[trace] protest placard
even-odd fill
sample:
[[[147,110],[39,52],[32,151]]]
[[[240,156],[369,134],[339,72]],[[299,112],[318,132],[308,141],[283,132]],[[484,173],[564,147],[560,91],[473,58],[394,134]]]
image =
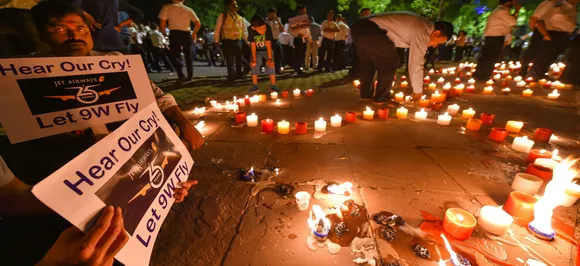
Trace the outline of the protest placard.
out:
[[[38,184],[31,191],[38,199],[81,230],[87,231],[105,206],[110,205],[122,208],[125,229],[130,236],[130,240],[115,258],[126,265],[148,265],[150,257],[157,234],[174,201],[173,194],[175,188],[181,187],[181,183],[187,180],[193,165],[193,161],[186,148],[163,116],[156,103],[152,103],[128,120],[123,125]]]
[[[310,26],[309,16],[306,14],[302,15],[299,15],[288,19],[288,23],[289,23],[291,29],[295,30],[307,28]]]
[[[5,59],[0,59],[0,83],[3,87],[0,99],[0,121],[11,143],[16,143],[75,130],[83,129],[108,123],[127,119],[155,100],[141,57],[137,55],[123,56],[56,57]]]

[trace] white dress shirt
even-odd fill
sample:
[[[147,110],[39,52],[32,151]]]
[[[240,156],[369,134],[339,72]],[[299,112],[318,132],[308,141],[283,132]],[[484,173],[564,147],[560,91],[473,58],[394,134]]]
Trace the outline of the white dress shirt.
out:
[[[558,31],[563,32],[572,33],[576,27],[578,12],[576,7],[565,0],[561,0],[556,2],[552,7],[548,9],[542,18],[544,20],[547,31]]]
[[[392,12],[372,15],[367,17],[370,21],[376,23],[382,29],[387,31],[387,35],[396,46],[402,48],[410,48],[409,55],[409,72],[411,85],[415,93],[423,93],[423,75],[424,57],[430,41],[430,36],[434,29],[434,25],[424,18],[416,14],[408,12]]]
[[[489,15],[486,27],[484,31],[484,36],[489,37],[506,36],[510,34],[512,30],[512,27],[516,25],[516,18],[510,14],[510,8],[502,6],[499,6]]]
[[[153,30],[152,32],[151,30],[150,37],[151,41],[154,47],[160,48],[164,48],[165,42],[166,44],[166,40],[165,38],[159,30]]]
[[[540,20],[543,20],[543,18],[547,11],[554,6],[555,2],[556,1],[551,0],[547,0],[545,1],[544,1],[537,6],[534,12],[534,13],[530,16],[535,17]]]
[[[325,29],[339,29],[337,23],[333,21],[325,20],[321,25],[323,37],[332,40],[334,40],[336,35],[336,32],[325,32]]]
[[[286,45],[293,46],[293,37],[290,33],[286,32],[279,33],[278,40],[281,45]]]
[[[199,22],[199,19],[193,10],[182,3],[178,1],[178,3],[167,4],[163,6],[158,16],[161,20],[167,20],[169,29],[171,30],[188,31],[192,31],[190,26],[191,22]]]
[[[335,34],[335,41],[346,41],[349,32],[349,28],[348,25],[347,25],[341,21],[341,22],[338,23],[338,27],[340,31]]]
[[[266,22],[270,27],[272,31],[273,37],[277,40],[279,35],[280,35],[280,24],[278,16],[277,18],[276,16],[275,20],[271,20],[267,19],[265,20]]]

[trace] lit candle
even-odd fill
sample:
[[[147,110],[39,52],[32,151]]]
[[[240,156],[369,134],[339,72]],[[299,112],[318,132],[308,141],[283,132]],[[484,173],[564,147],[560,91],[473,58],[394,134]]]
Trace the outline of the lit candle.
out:
[[[281,92],[281,97],[283,98],[287,98],[289,94],[290,93],[286,90]]]
[[[267,101],[267,95],[265,94],[259,94],[259,102],[263,102]]]
[[[507,87],[502,89],[502,93],[507,94],[509,94],[511,91],[511,89]]]
[[[438,116],[438,119],[437,124],[446,126],[450,125],[450,124],[452,117],[446,112],[447,113]]]
[[[454,95],[457,96],[458,96],[463,93],[464,88],[465,88],[464,84],[459,84],[454,87]]]
[[[530,82],[534,81],[533,77],[529,77],[525,79],[527,81],[525,82]]]
[[[271,92],[270,95],[271,99],[274,100],[278,99],[278,93],[274,91],[275,92]]]
[[[354,123],[356,120],[356,113],[354,112],[346,112],[346,121],[349,123]]]
[[[445,83],[445,79],[442,77],[440,77],[437,81],[437,83],[441,84]]]
[[[470,85],[466,87],[466,92],[472,93],[475,92],[475,87],[474,85]]]
[[[451,84],[450,83],[446,83],[443,87],[443,89],[447,91],[451,89]]]
[[[296,134],[306,134],[307,132],[307,123],[305,122],[296,122],[295,125],[296,129],[295,130]]]
[[[476,81],[474,81],[476,80],[472,78],[468,80],[468,84],[470,85],[474,85]]]
[[[511,188],[515,191],[525,193],[531,195],[536,195],[539,191],[544,182],[541,178],[534,175],[523,173],[517,173],[512,183]]]
[[[389,118],[388,117],[389,109],[385,108],[379,108],[378,111],[378,118],[385,119]]]
[[[490,125],[493,124],[495,116],[494,114],[488,113],[483,113],[480,115],[481,121],[482,119],[482,124]]]
[[[546,84],[547,82],[547,80],[545,79],[540,79],[539,81],[538,79],[538,84],[542,86]]]
[[[434,83],[430,83],[428,86],[429,89],[431,90],[435,90],[436,88],[436,84]]]
[[[543,86],[545,86],[543,87],[547,89],[551,88],[552,81],[551,83],[551,81],[547,81]]]
[[[195,107],[193,111],[193,114],[199,116],[205,116],[206,108],[204,107],[200,107],[202,108]]]
[[[401,84],[401,89],[403,89],[407,88],[408,84],[408,82],[406,81],[402,81]]]
[[[439,92],[437,89],[431,96],[431,100],[430,98],[431,103],[440,103],[444,101],[444,95],[439,93]]]
[[[468,212],[462,209],[458,208],[449,208],[447,210],[442,224],[445,231],[458,240],[466,240],[470,238],[472,234],[477,223],[475,217]]]
[[[527,153],[529,153],[532,148],[534,144],[534,141],[527,138],[527,136],[522,136],[524,137],[516,137],[513,142],[512,147],[512,149],[518,152]]]
[[[475,114],[475,112],[472,108],[468,108],[470,109],[463,110],[462,115],[462,119],[467,119],[465,120],[473,118]]]
[[[277,126],[278,134],[285,135],[285,134],[289,134],[290,130],[290,123],[284,120],[277,122]]]
[[[314,92],[314,90],[312,89],[308,89],[306,92],[306,96],[310,97],[313,96]]]
[[[425,95],[423,95],[420,100],[419,103],[419,107],[424,108],[425,108],[429,105],[430,101],[428,98],[427,100]]]
[[[447,109],[447,113],[452,116],[457,114],[460,108],[460,106],[456,104],[452,104],[454,105],[449,105]]]
[[[331,123],[331,127],[335,127],[336,128],[341,127],[342,123],[342,117],[340,115],[336,114],[330,118]]]
[[[269,133],[273,131],[274,129],[274,123],[272,119],[265,119],[261,121],[262,127],[262,131],[265,133]]]
[[[492,80],[488,80],[487,82],[486,80],[486,85],[489,86],[493,86],[494,85],[494,81]]]
[[[431,75],[433,75],[435,73],[434,69],[430,69],[428,73]]]
[[[260,97],[257,95],[255,95],[251,97],[250,100],[251,103],[258,103],[260,101]]]
[[[532,90],[528,88],[529,89],[524,89],[526,90],[522,91],[522,96],[525,97],[531,97],[533,94],[533,90]]]
[[[422,109],[419,111],[415,112],[415,119],[419,121],[425,121],[427,118],[428,113],[423,109]]]
[[[520,76],[516,76],[514,79],[515,82],[519,82],[523,80],[524,79]]]
[[[503,207],[504,211],[511,215],[515,220],[523,222],[529,222],[533,220],[534,214],[534,205],[538,200],[534,197],[528,194],[520,192],[515,191],[511,192],[508,198]]]
[[[560,82],[556,88],[557,89],[565,89],[566,88],[566,84]]]
[[[533,165],[535,165],[547,168],[551,170],[554,170],[560,163],[556,161],[551,158],[539,158],[534,161]]]
[[[258,126],[258,117],[255,113],[251,113],[253,114],[247,116],[246,119],[248,127],[254,127]]]
[[[402,75],[404,76],[401,76],[401,81],[406,81],[406,76]],[[394,79],[396,80],[396,74]]]
[[[527,160],[529,163],[533,163],[536,162],[536,159],[541,158],[551,159],[552,157],[552,152],[544,150],[545,149],[532,149],[529,154]]]
[[[326,130],[327,123],[322,117],[318,119],[320,120],[315,121],[314,126],[315,124],[315,131],[318,132],[325,132]]]
[[[246,122],[246,113],[244,112],[237,112],[235,116],[235,120],[237,124],[240,124]]]
[[[354,79],[353,84],[355,88],[359,88],[360,84],[360,81],[359,80],[355,80]]]
[[[549,142],[553,134],[553,131],[549,129],[545,128],[537,128],[534,134],[534,140],[537,142]]]
[[[211,99],[210,104],[212,107],[216,107],[217,105],[217,101],[216,100],[212,100]]]
[[[524,87],[526,86],[526,82],[522,80],[520,81],[519,81],[516,83],[517,87]]]
[[[497,74],[493,76],[493,79],[497,81],[497,80],[501,79],[501,75],[499,74]]]
[[[493,127],[491,131],[489,136],[487,137],[491,140],[498,142],[502,142],[505,140],[509,133],[510,132],[502,128],[497,127]]]
[[[442,72],[443,75],[447,75],[448,74],[448,70],[447,69],[443,69]]]
[[[483,94],[486,95],[491,95],[493,92],[493,87],[491,86],[486,86],[485,88],[484,86]]]
[[[480,226],[488,232],[495,235],[502,236],[506,234],[510,228],[513,222],[514,218],[502,209],[497,207],[489,206],[483,206],[480,211],[480,215],[477,221]]]
[[[239,106],[240,107],[244,107],[246,106],[245,99],[243,98],[239,99],[237,99],[236,102]]]
[[[363,111],[363,119],[368,120],[372,120],[374,117],[374,110],[373,110],[367,106],[366,108],[367,109]]]
[[[524,124],[524,123],[520,121],[515,121],[511,120],[506,123],[505,129],[511,133],[516,133],[516,134],[520,132]]]
[[[405,119],[407,117],[408,111],[405,107],[401,107],[397,109],[396,117],[399,119]]]
[[[395,101],[397,102],[401,102],[403,101],[405,96],[403,92],[397,92],[399,93],[395,94]]]
[[[555,89],[555,90],[551,92],[551,93],[547,95],[547,99],[554,100],[559,99],[557,98],[561,95],[559,94],[557,89]]]
[[[466,129],[474,131],[479,131],[479,128],[480,130],[482,124],[482,120],[478,119],[473,119],[473,118],[468,120],[466,125]]]
[[[424,82],[426,83],[430,82],[430,77],[429,76],[425,76],[424,78]]]
[[[508,81],[513,79],[514,78],[510,75],[508,75],[507,77],[506,75],[506,80],[508,80]],[[508,71],[507,73],[509,73]]]
[[[298,89],[293,90],[293,93],[294,97],[300,97],[301,93],[300,89],[296,88]]]
[[[244,101],[245,105],[249,105],[251,104],[251,100],[249,96],[247,94],[244,99]]]

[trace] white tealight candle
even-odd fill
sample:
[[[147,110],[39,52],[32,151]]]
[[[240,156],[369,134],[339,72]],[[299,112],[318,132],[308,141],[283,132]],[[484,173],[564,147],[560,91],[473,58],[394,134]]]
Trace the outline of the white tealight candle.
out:
[[[480,215],[477,222],[480,226],[488,232],[495,235],[501,236],[507,233],[510,228],[513,222],[514,218],[502,209],[498,207],[488,206],[483,206],[480,211]]]
[[[450,83],[446,83],[443,87],[444,90],[450,90],[451,88],[451,84]]]
[[[246,117],[246,120],[248,127],[254,127],[258,126],[258,117],[254,112]]]
[[[557,89],[555,89],[555,90],[551,92],[551,93],[547,95],[547,99],[554,100],[558,99],[560,95]]]
[[[536,176],[524,173],[517,173],[512,183],[511,188],[515,191],[526,193],[533,196],[537,194],[541,187],[543,183],[542,179]]]
[[[484,94],[488,95],[493,93],[494,88],[490,86],[486,86],[485,88],[484,86],[483,94]]]
[[[253,95],[255,96],[250,97],[250,102],[253,103],[258,103],[260,101],[260,97],[257,95]]]
[[[217,101],[215,100],[211,100],[210,103],[211,106],[214,107],[217,105]]]
[[[527,136],[522,136],[524,137],[516,137],[512,145],[512,149],[519,152],[525,153],[529,153],[533,146],[535,142],[534,141],[527,138]]]
[[[513,80],[516,82],[519,82],[523,80],[524,79],[520,76],[516,76]]]
[[[475,113],[475,112],[472,108],[468,108],[470,109],[463,110],[462,115],[462,119],[470,119],[474,117]]]
[[[534,161],[534,164],[539,165],[546,168],[553,170],[560,164],[559,162],[549,158],[539,158]]]
[[[314,126],[315,124],[315,131],[318,132],[325,132],[326,130],[327,122],[322,118],[318,119],[320,120],[315,121]]]
[[[419,111],[415,112],[415,119],[419,121],[425,121],[427,118],[428,113],[423,109],[422,109]]]
[[[447,75],[449,71],[447,69],[443,69],[442,72],[443,75]]]
[[[522,96],[525,97],[531,97],[533,94],[533,90],[529,89],[525,89],[527,90],[522,91]]]
[[[493,86],[494,85],[494,81],[492,80],[488,80],[487,82],[486,80],[486,85],[489,86]]]
[[[454,105],[449,105],[447,109],[447,113],[452,116],[457,114],[460,108],[460,106],[456,104],[452,104]]]
[[[276,92],[271,92],[270,95],[271,99],[274,100],[278,99],[278,93]]]
[[[300,97],[301,93],[301,90],[297,88],[298,89],[293,90],[293,93],[294,97]]]
[[[341,127],[342,123],[342,117],[340,115],[336,114],[330,118],[331,123],[331,127]]]
[[[526,82],[522,80],[521,80],[516,83],[517,87],[524,87],[526,86]]]
[[[277,127],[278,133],[283,135],[285,134],[289,134],[290,130],[290,123],[284,120],[277,122]]]
[[[503,88],[502,91],[503,93],[507,93],[511,92],[511,89],[507,87],[505,88]]]
[[[367,106],[366,108],[367,109],[363,111],[363,119],[368,120],[372,120],[374,117],[374,110],[373,110]]]
[[[437,83],[441,84],[445,83],[445,79],[442,77],[440,77],[437,81]]]
[[[470,85],[474,85],[476,81],[474,81],[476,80],[472,78],[468,80],[468,84]]]
[[[396,115],[398,119],[405,119],[407,117],[408,111],[405,107],[401,107],[397,109],[397,111]]]
[[[501,79],[501,75],[499,74],[497,74],[493,76],[494,81],[495,80],[497,80]]]
[[[446,126],[450,125],[450,124],[452,117],[447,113],[441,115],[440,116],[439,114],[437,124]]]
[[[428,73],[431,75],[435,73],[434,69],[430,69]]]

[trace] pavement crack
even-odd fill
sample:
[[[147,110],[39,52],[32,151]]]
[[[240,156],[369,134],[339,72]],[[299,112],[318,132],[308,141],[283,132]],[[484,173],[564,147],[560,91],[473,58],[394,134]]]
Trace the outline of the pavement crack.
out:
[[[228,247],[223,256],[220,265],[225,265],[226,260],[231,250],[234,243],[236,237],[239,233],[245,216],[249,211],[250,204],[254,198],[253,196],[249,196],[251,197],[245,202],[244,209],[236,226],[234,234],[230,240],[228,246]]]

